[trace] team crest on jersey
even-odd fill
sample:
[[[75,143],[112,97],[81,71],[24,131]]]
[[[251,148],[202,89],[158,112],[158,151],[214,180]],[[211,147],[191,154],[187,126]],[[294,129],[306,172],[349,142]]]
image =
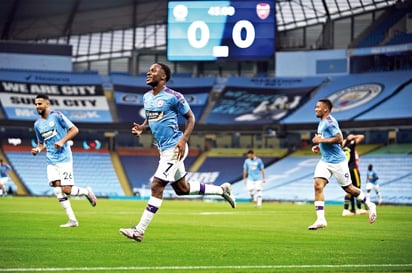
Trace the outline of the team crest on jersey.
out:
[[[54,121],[50,121],[49,124],[50,127],[54,127],[55,126],[55,122]]]
[[[270,5],[267,3],[258,3],[256,6],[256,12],[259,18],[263,20],[267,18],[270,14]]]
[[[336,92],[330,96],[328,98],[334,106],[331,112],[336,112],[349,110],[360,106],[370,101],[379,95],[382,91],[383,87],[379,84],[372,83],[374,84],[364,84],[358,85],[341,90]]]
[[[162,100],[158,100],[157,103],[157,107],[162,107],[164,105],[164,101]]]

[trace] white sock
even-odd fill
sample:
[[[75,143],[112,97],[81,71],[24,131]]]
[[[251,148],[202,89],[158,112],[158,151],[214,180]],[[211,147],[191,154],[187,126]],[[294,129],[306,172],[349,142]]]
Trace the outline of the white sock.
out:
[[[210,184],[206,184],[197,182],[191,182],[189,183],[190,187],[190,191],[189,194],[192,195],[222,195],[223,193],[223,189],[219,186],[214,185]]]
[[[3,195],[3,189],[0,189],[0,195]]]
[[[65,200],[59,199],[59,201],[61,205],[65,211],[69,219],[70,220],[78,222],[77,221],[77,220],[74,213],[73,209],[72,209],[70,201],[67,199]]]
[[[82,188],[77,186],[72,186],[70,195],[73,196],[83,196],[88,194],[88,192],[86,188]]]
[[[262,205],[262,201],[263,197],[262,199],[262,194],[263,193],[259,192],[257,194],[257,205],[256,203],[257,207],[261,207]]]
[[[327,220],[325,218],[324,201],[315,201],[314,203],[316,211],[317,216],[317,220],[319,221],[323,221]]]
[[[142,235],[145,231],[149,225],[158,209],[160,208],[163,200],[152,196],[149,199],[147,206],[142,215],[138,225],[137,224],[136,228]]]

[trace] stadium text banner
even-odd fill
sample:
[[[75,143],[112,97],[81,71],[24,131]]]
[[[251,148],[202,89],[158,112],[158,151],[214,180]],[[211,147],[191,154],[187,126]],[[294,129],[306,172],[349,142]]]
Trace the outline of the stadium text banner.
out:
[[[66,84],[34,83],[10,81],[0,81],[0,98],[4,111],[9,119],[20,120],[34,120],[39,117],[34,106],[35,97],[39,94],[46,94],[50,96],[51,108],[54,110],[60,111],[74,122],[111,122],[112,118],[107,101],[104,95],[102,85],[92,84]]]

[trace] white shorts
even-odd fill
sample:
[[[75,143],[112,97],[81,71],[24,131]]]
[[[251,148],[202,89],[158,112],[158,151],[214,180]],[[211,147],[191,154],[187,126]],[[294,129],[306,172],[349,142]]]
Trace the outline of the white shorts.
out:
[[[368,182],[366,185],[366,190],[369,191],[373,189],[374,190],[377,192],[379,191],[379,184],[375,184]]]
[[[246,183],[248,191],[254,191],[252,190],[261,191],[262,189],[262,180],[257,180],[255,181],[251,180],[247,180],[247,185]]]
[[[321,160],[320,160],[316,166],[314,174],[314,178],[321,177],[319,178],[324,178],[329,181],[332,176],[333,175],[336,179],[338,183],[341,187],[344,187],[349,185],[352,184],[349,170],[348,163],[344,161],[340,163],[333,164],[331,163],[327,163]]]
[[[172,183],[179,180],[185,176],[186,172],[184,164],[184,160],[187,156],[189,148],[187,144],[186,146],[185,153],[181,161],[177,160],[177,156],[178,152],[176,148],[173,148],[160,152],[160,158],[159,162],[158,167],[154,175],[157,178],[163,181],[170,182]]]
[[[1,177],[0,180],[0,185],[2,185],[2,186],[6,185],[9,179],[9,177]]]
[[[60,180],[61,184],[61,186],[67,186],[74,185],[73,168],[73,163],[71,162],[63,162],[65,163],[60,163],[53,165],[47,165],[47,172],[48,180],[51,186],[53,181]]]

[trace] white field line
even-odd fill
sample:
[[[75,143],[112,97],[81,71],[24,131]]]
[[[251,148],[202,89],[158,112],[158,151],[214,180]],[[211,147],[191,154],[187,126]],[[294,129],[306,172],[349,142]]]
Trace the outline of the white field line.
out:
[[[254,265],[236,266],[157,266],[149,267],[151,266],[125,267],[73,267],[51,268],[0,268],[0,272],[37,272],[46,271],[50,272],[63,271],[117,271],[140,270],[166,270],[170,271],[177,270],[206,270],[210,269],[214,270],[231,269],[290,269],[297,268],[295,269],[310,268],[377,268],[400,267],[410,267],[412,270],[412,264],[347,264],[345,265],[264,265],[258,266],[260,265],[252,266]]]

